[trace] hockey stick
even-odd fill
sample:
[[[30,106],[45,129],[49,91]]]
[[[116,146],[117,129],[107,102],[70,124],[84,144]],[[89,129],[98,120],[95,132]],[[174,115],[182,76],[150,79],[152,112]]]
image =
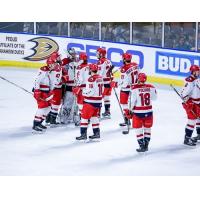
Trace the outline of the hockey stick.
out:
[[[17,87],[21,89],[27,93],[31,94],[33,97],[33,93],[29,91],[15,83],[12,82],[5,78],[1,76],[0,77],[1,79]],[[49,100],[53,98],[52,94],[51,96],[47,98],[48,100],[49,102]],[[47,101],[46,99],[40,98],[40,100],[45,101]],[[50,97],[51,97],[51,98],[50,99]]]
[[[170,85],[171,87],[182,100],[185,104],[186,101],[184,99],[177,90],[171,83]],[[196,118],[200,119],[198,116],[197,118],[197,116],[192,109],[191,112]]]
[[[126,122],[125,117],[123,111],[123,110],[120,103],[119,98],[115,89],[116,88],[113,88],[117,101],[120,108],[120,110],[124,120],[124,122]],[[122,131],[122,134],[128,134],[129,132],[129,123],[128,122],[127,128],[128,130],[126,131]]]
[[[128,119],[127,130],[128,131],[122,131],[122,134],[129,134],[130,128],[130,122],[129,124],[130,120],[131,119]],[[131,108],[131,91],[129,94],[129,112]]]
[[[16,84],[1,76],[0,77],[1,79],[17,87],[30,94],[33,95],[33,93],[20,86]]]

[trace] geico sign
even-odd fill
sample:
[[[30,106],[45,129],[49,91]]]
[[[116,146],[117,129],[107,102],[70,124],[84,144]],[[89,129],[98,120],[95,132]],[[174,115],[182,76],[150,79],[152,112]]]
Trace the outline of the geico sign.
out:
[[[123,64],[121,55],[126,52],[132,54],[133,56],[133,60],[138,63],[139,67],[142,68],[143,68],[144,62],[144,54],[140,51],[131,49],[124,51],[123,49],[115,47],[104,47],[107,51],[107,58],[111,60],[114,66],[122,66]],[[78,52],[83,51],[85,51],[87,54],[89,59],[87,60],[92,63],[96,63],[97,61],[96,54],[96,50],[101,46],[96,45],[92,45],[77,43],[68,43],[67,45],[67,49],[71,48],[75,48]]]
[[[173,75],[178,76],[187,76],[189,71],[190,66],[194,64],[199,65],[200,63],[200,56],[191,55],[183,54],[172,53],[166,52],[161,52],[157,51],[156,54],[156,71],[157,73]]]

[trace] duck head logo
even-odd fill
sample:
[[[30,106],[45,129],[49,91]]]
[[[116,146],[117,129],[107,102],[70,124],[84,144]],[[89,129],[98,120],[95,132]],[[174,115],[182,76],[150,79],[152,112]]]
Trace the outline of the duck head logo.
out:
[[[38,38],[34,38],[28,41],[36,43],[34,44],[36,45],[32,48],[31,48],[34,52],[33,54],[24,58],[25,60],[34,61],[38,61],[47,59],[52,53],[59,50],[59,47],[57,43],[53,40],[49,38],[45,37],[36,37]]]

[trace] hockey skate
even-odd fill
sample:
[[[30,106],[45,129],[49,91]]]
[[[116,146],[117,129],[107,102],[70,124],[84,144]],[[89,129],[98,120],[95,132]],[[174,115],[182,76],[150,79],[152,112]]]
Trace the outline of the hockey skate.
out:
[[[89,136],[89,139],[100,139],[100,134],[95,134],[91,136]]]
[[[78,141],[83,140],[87,140],[87,135],[85,134],[80,135],[82,136],[76,137],[76,140],[80,140]]]
[[[58,116],[51,115],[50,118],[50,128],[54,128],[58,126],[59,124],[60,123],[56,122],[56,117]]]
[[[196,144],[199,140],[200,142],[200,134],[199,134],[196,136],[191,138],[191,140],[193,140]]]
[[[147,147],[144,143],[143,145],[139,145],[141,146],[137,149],[136,150],[137,152],[142,153],[148,151],[148,145]]]
[[[184,145],[192,146],[196,146],[196,142],[193,140],[192,139],[192,138],[185,137],[184,141]]]
[[[48,129],[47,128],[47,127],[41,124],[39,124],[38,127],[44,130]]]
[[[106,112],[102,113],[102,117],[106,119],[111,119],[111,113],[108,111],[104,111]]]
[[[45,126],[42,125],[42,121],[40,122],[35,121],[33,122],[32,133],[35,134],[41,134],[47,129],[41,128]]]
[[[38,126],[33,126],[32,131],[33,134],[42,134],[44,130]]]
[[[89,136],[89,139],[92,140],[97,140],[97,142],[100,138],[100,129],[98,128],[94,129],[93,128],[93,133],[95,133],[91,136]]]

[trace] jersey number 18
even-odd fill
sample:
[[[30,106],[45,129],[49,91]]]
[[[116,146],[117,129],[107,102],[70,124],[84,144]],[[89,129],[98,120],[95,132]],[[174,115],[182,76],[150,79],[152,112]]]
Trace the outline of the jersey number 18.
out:
[[[150,105],[150,93],[140,93],[139,95],[141,98],[141,102],[142,106],[146,106]]]

